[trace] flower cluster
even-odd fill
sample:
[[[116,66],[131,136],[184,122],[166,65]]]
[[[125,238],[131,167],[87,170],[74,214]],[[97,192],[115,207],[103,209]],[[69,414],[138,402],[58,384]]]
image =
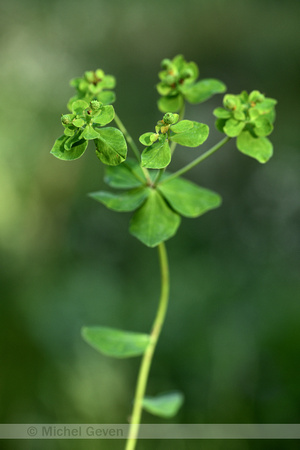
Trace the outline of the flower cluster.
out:
[[[275,110],[276,100],[266,97],[258,91],[254,90],[249,95],[245,90],[239,95],[228,94],[224,96],[223,104],[225,108],[216,108],[213,113],[217,118],[216,127],[230,137],[236,137],[240,135],[242,131],[246,128],[257,137],[264,137],[269,135],[273,129],[273,123],[275,119]]]
[[[115,93],[111,89],[115,89],[116,82],[115,77],[111,75],[106,75],[103,70],[99,69],[95,71],[86,71],[82,77],[78,77],[71,80],[70,85],[76,89],[77,94],[70,99],[68,103],[68,107],[72,112],[72,105],[74,101],[80,100],[84,100],[89,102],[93,99],[97,100],[105,105],[112,104],[115,100]]]
[[[218,80],[214,79],[204,79],[197,82],[196,81],[199,75],[199,70],[197,64],[194,62],[187,62],[182,55],[178,55],[171,60],[169,59],[164,59],[161,64],[163,70],[158,74],[161,81],[157,84],[157,90],[161,97],[158,102],[158,108],[163,112],[175,112],[180,110],[183,106],[185,100],[194,104],[200,103],[208,99],[213,95],[217,93],[222,93],[226,91],[226,86]]]

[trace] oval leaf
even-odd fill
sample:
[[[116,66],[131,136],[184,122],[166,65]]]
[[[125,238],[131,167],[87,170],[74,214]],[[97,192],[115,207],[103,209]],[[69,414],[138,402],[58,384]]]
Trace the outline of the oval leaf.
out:
[[[166,180],[161,183],[158,187],[160,191],[173,208],[177,212],[186,217],[193,218],[197,217],[212,209],[216,208],[221,205],[222,200],[220,196],[213,191],[200,187],[193,183],[182,178],[176,178],[169,181]]]
[[[101,126],[104,126],[111,122],[114,119],[115,113],[114,109],[112,105],[102,106],[100,114],[93,118],[93,123],[98,124]]]
[[[130,332],[106,327],[83,327],[81,333],[84,340],[95,349],[104,355],[119,358],[124,358],[142,355],[145,351],[149,343],[150,337],[148,334],[143,334],[134,332]]]
[[[152,132],[147,132],[143,134],[139,137],[139,140],[143,145],[148,146],[152,145],[153,143],[153,141],[149,138],[155,134]]]
[[[116,98],[116,96],[114,92],[112,91],[101,91],[97,96],[97,100],[101,102],[105,105],[108,105],[115,102]]]
[[[142,167],[153,169],[161,169],[167,167],[171,160],[171,153],[169,145],[167,139],[164,138],[160,141],[156,142],[144,150],[141,156]]]
[[[126,158],[127,152],[127,146],[126,141],[121,131],[117,129],[112,127],[97,129],[99,134],[99,138],[95,140],[96,148],[96,153],[99,159],[105,164],[114,166],[118,165],[123,162]]]
[[[205,101],[212,97],[213,95],[218,93],[222,93],[226,91],[226,85],[220,81],[216,79],[204,79],[191,86],[187,86],[182,92],[184,93],[186,100],[192,103],[200,103]]]
[[[176,124],[171,126],[171,130],[175,133],[182,133],[191,129],[195,126],[194,125],[193,121],[187,120],[182,120]]]
[[[258,160],[261,163],[265,163],[270,159],[273,154],[273,147],[271,143],[268,138],[262,137],[255,137],[248,131],[244,131],[237,137],[237,148],[243,153]]]
[[[88,141],[82,140],[78,141],[72,146],[70,150],[66,150],[64,146],[65,143],[68,138],[68,136],[63,135],[55,141],[55,143],[51,151],[51,155],[52,154],[59,159],[64,160],[73,160],[77,159],[81,157],[85,151],[88,145]]]
[[[171,135],[170,140],[175,142],[183,146],[192,147],[196,147],[200,145],[205,142],[209,134],[209,128],[207,125],[193,121],[193,127],[184,132]],[[173,132],[173,130],[177,125],[171,128]],[[179,122],[178,126],[181,123]],[[186,121],[189,122],[191,121]]]
[[[175,95],[177,96],[173,96],[167,97],[169,96],[161,97],[158,101],[158,108],[160,111],[165,113],[170,112],[174,113],[175,112],[179,111],[183,104],[183,99],[182,95]]]
[[[87,125],[81,135],[84,139],[88,140],[92,140],[98,138],[99,138],[99,133],[94,129],[92,125]]]
[[[228,120],[227,120],[223,129],[223,131],[227,136],[232,137],[236,137],[241,133],[245,126],[246,125],[245,122],[241,122],[235,119],[230,119]]]
[[[156,190],[150,189],[149,196],[143,206],[138,210],[135,213],[131,220],[129,231],[133,235],[147,246],[154,247],[160,243],[172,237],[176,232],[179,226],[181,218],[169,208],[164,200]]]
[[[127,192],[117,193],[117,194],[109,192],[102,191],[91,193],[90,192],[89,196],[103,204],[108,208],[114,210],[114,211],[125,212],[133,211],[140,207],[147,197],[150,189],[141,188],[143,189],[135,189]]]
[[[147,396],[143,398],[142,404],[144,409],[148,412],[159,417],[170,418],[176,415],[178,411],[182,405],[184,400],[184,397],[182,393],[178,391],[174,391],[167,393],[158,395],[154,397]]]
[[[107,167],[105,176],[104,180],[108,185],[112,187],[121,189],[134,188],[146,183],[146,179],[144,175],[143,171],[137,161],[131,158],[127,158],[126,162],[118,166],[112,167]]]

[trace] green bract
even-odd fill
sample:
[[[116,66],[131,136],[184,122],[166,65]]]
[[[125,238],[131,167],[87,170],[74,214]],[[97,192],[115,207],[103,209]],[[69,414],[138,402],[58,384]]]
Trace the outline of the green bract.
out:
[[[127,144],[121,131],[115,128],[100,128],[111,122],[114,118],[115,114],[113,106],[109,105],[104,105],[97,100],[91,101],[89,105],[85,100],[78,100],[72,103],[72,114],[66,114],[62,116],[61,121],[65,129],[64,135],[57,140],[52,148],[51,153],[59,159],[68,160],[78,159],[85,152],[89,140],[95,140],[96,148],[96,153],[99,158],[104,164],[113,165],[119,164],[126,159],[127,151]]]
[[[171,161],[171,150],[169,144],[171,142],[177,143],[183,146],[190,147],[196,147],[202,144],[207,139],[209,132],[208,126],[194,121],[184,120],[178,122],[179,116],[169,112],[164,115],[162,120],[158,121],[155,129],[156,133],[147,132],[140,136],[139,141],[148,148],[143,151],[141,158],[142,166],[148,169],[162,169],[168,166]]]
[[[223,102],[224,108],[216,108],[213,113],[217,118],[216,125],[217,129],[230,137],[237,137],[237,147],[241,152],[258,160],[259,162],[264,163],[272,156],[273,151],[271,142],[266,138],[272,131],[275,118],[275,106],[277,101],[271,98],[267,98],[256,89],[249,94],[245,91],[238,95],[228,94],[224,96]]]
[[[199,74],[198,66],[193,62],[186,62],[182,55],[177,55],[173,60],[165,59],[162,62],[163,71],[159,72],[160,83],[157,84],[158,93],[162,96],[158,102],[158,108],[163,112],[175,112],[181,109],[185,100],[191,103],[200,103],[205,101],[215,94],[226,92],[226,86],[218,80],[214,79],[206,79],[196,82]]]
[[[113,103],[115,100],[115,93],[111,90],[115,88],[116,82],[115,78],[111,75],[106,75],[100,68],[95,71],[86,71],[82,77],[75,78],[71,80],[70,85],[75,88],[77,92],[76,95],[71,98],[68,103],[68,107],[71,111],[73,102],[77,100],[82,99],[88,102],[92,100],[96,100],[106,105]]]

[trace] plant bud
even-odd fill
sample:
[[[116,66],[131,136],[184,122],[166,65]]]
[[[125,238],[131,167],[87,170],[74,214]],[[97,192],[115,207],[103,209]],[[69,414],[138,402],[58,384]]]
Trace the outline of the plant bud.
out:
[[[97,100],[93,100],[90,102],[90,106],[93,111],[100,111],[98,110],[102,107],[102,103],[101,103]]]
[[[170,59],[163,59],[161,63],[161,65],[162,69],[167,70],[170,66],[172,64]]]
[[[175,114],[170,113],[166,113],[163,118],[164,123],[167,124],[173,124],[175,122],[176,118],[174,115]]]
[[[249,99],[250,103],[254,102],[255,103],[259,103],[263,102],[265,98],[263,94],[256,90],[253,90],[249,95]]]
[[[193,71],[191,69],[187,68],[188,69],[184,69],[181,73],[181,78],[184,79],[192,77],[193,73]]]
[[[69,125],[71,123],[70,119],[68,115],[62,115],[61,120],[62,124],[67,125]]]
[[[235,95],[227,94],[224,98],[224,106],[229,109],[233,110],[234,109],[238,106],[239,102],[236,96]]]

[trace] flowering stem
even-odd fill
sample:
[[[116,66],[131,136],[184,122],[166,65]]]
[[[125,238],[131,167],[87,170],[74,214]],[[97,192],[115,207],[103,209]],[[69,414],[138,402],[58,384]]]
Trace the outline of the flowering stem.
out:
[[[114,119],[117,125],[120,130],[124,135],[128,144],[131,148],[139,163],[141,160],[141,159],[139,151],[134,141],[131,136],[128,132],[124,125],[120,119],[116,113]]]
[[[169,289],[170,285],[169,280],[169,271],[167,254],[165,244],[161,242],[158,247],[161,275],[161,292],[159,304],[155,319],[153,323],[150,339],[142,360],[138,377],[130,426],[128,439],[126,445],[125,450],[134,450],[137,442],[139,428],[141,419],[142,409],[142,404],[144,397],[149,373],[153,356],[165,318],[169,296]]]

